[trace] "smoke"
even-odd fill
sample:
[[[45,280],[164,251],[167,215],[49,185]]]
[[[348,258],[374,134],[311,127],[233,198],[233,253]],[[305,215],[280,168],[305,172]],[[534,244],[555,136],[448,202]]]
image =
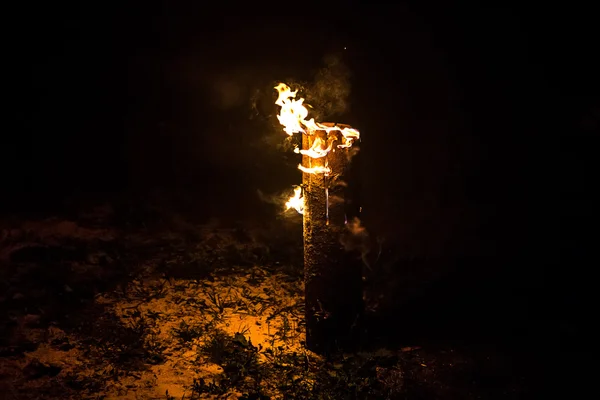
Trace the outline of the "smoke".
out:
[[[346,251],[353,252],[360,252],[362,261],[370,269],[370,264],[367,259],[367,256],[371,250],[370,237],[368,232],[361,222],[359,218],[355,217],[346,224],[346,232],[341,236],[340,241]]]
[[[256,192],[258,197],[262,202],[278,206],[282,206],[287,200],[286,194],[282,193],[276,194],[267,194],[262,191],[263,190],[257,189]]]
[[[272,117],[278,113],[275,105],[276,93],[273,88],[279,83],[283,82],[294,90],[298,90],[298,96],[306,99],[305,103],[309,108],[309,117],[321,122],[333,122],[343,114],[349,111],[349,97],[351,90],[350,80],[352,75],[349,68],[344,64],[341,54],[336,53],[323,56],[324,66],[317,70],[312,80],[300,80],[289,77],[273,81],[254,89],[248,100],[250,111],[249,119],[262,119],[271,121],[276,131],[280,132],[280,126],[277,120]],[[233,89],[228,86],[223,89],[222,84],[219,88],[228,94]]]
[[[243,104],[243,92],[244,90],[243,85],[239,80],[240,78],[236,76],[230,77],[223,75],[212,78],[212,94],[211,98],[214,105],[223,110],[234,108]]]
[[[360,151],[360,147],[355,144],[353,144],[353,146],[347,149],[345,153],[346,153],[346,157],[349,164],[353,159],[359,152]]]
[[[329,54],[324,57],[325,66],[315,73],[314,83],[305,85],[305,94],[307,102],[312,106],[311,115],[315,120],[324,122],[330,119],[334,120],[349,110],[349,104],[348,99],[351,88],[350,79],[351,75],[350,71],[343,62],[340,54]]]

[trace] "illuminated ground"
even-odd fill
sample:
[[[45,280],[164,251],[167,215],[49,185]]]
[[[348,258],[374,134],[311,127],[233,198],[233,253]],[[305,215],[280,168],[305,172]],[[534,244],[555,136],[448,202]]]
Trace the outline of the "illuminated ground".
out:
[[[270,228],[226,227],[216,221],[196,226],[174,217],[155,224],[116,222],[110,208],[101,208],[79,216],[77,222],[54,218],[36,222],[10,221],[3,222],[0,253],[2,285],[0,295],[1,328],[0,355],[0,390],[7,399],[178,399],[239,398],[251,399],[286,398],[294,399],[477,398],[517,398],[520,384],[486,355],[481,357],[449,348],[419,347],[375,348],[352,354],[340,354],[327,361],[303,349],[303,288],[298,226],[285,220]]]

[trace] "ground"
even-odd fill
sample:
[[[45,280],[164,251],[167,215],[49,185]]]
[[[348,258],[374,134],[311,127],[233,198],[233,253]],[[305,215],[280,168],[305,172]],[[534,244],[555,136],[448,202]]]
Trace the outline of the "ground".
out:
[[[522,394],[520,377],[511,375],[510,365],[496,352],[419,343],[409,346],[378,345],[375,340],[358,352],[335,354],[325,359],[304,349],[301,229],[296,222],[284,218],[263,225],[227,224],[214,220],[196,225],[176,216],[139,215],[103,205],[66,217],[35,219],[14,218],[2,221],[0,241],[1,284],[0,291],[0,397],[10,399],[438,399],[517,398]]]

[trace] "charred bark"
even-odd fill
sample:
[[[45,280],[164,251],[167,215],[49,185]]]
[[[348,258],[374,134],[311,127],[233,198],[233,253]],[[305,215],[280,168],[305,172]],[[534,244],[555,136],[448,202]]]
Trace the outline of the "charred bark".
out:
[[[339,131],[317,131],[310,135],[303,135],[303,149],[311,148],[315,140],[321,139],[328,145],[333,145],[332,151],[325,157],[315,159],[303,155],[303,166],[308,168],[317,167],[327,167],[331,169],[331,173],[303,173],[303,180],[305,211],[303,220],[304,232],[305,311],[306,315],[306,345],[308,349],[321,354],[326,354],[338,349],[350,349],[356,344],[358,336],[357,324],[362,311],[362,281],[361,266],[355,255],[345,250],[341,240],[346,230],[347,214],[347,207],[345,174],[348,170],[350,154],[348,149],[338,149],[337,145],[341,143]]]

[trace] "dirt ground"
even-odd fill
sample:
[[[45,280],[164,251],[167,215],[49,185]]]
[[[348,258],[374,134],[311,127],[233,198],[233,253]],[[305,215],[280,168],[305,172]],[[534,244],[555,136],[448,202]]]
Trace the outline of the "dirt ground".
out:
[[[85,211],[70,219],[3,220],[0,240],[0,397],[8,399],[408,399],[436,399],[518,398],[523,394],[521,378],[514,376],[501,354],[417,345],[409,347],[378,346],[376,342],[355,353],[339,353],[326,359],[304,350],[302,255],[300,231],[297,223],[281,219],[268,228],[238,224],[225,226],[217,221],[194,225],[174,216],[151,222],[129,216],[123,219],[108,205]]]

